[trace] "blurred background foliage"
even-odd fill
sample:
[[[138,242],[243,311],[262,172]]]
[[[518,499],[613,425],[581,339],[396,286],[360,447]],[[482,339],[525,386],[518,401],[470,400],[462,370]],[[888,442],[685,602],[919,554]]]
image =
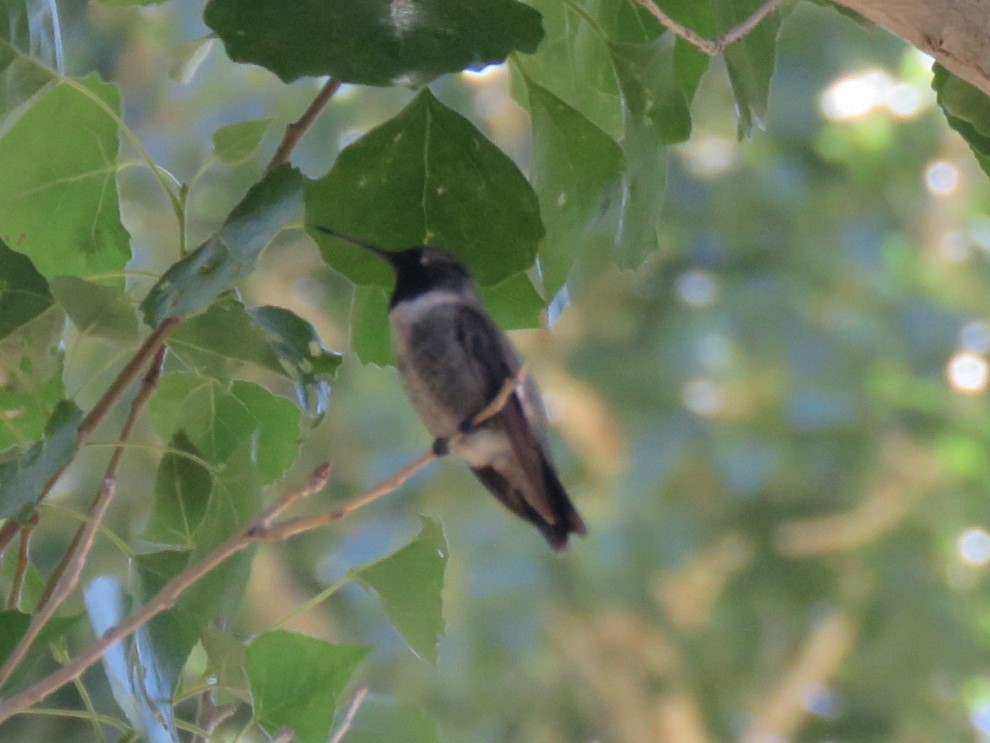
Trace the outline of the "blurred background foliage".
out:
[[[534,531],[503,513],[457,461],[437,463],[398,493],[325,532],[259,551],[234,628],[243,637],[269,628],[350,569],[405,544],[419,529],[419,512],[442,520],[451,550],[443,601],[447,630],[435,668],[412,654],[384,617],[378,599],[353,583],[285,626],[339,642],[374,643],[359,682],[427,712],[448,741],[747,741],[970,741],[990,736],[990,643],[987,384],[990,347],[990,189],[974,158],[934,105],[929,60],[897,39],[819,5],[801,2],[783,23],[768,111],[749,139],[737,141],[733,96],[720,61],[703,78],[693,106],[691,139],[669,149],[659,247],[636,271],[615,269],[604,228],[551,308],[552,326],[512,335],[547,395],[564,480],[589,524],[590,534],[556,559]],[[188,45],[206,32],[199,2],[143,8],[65,2],[62,9],[67,73],[95,71],[121,85],[125,119],[157,162],[189,184],[189,245],[205,239],[254,180],[289,122],[297,118],[318,89],[313,79],[284,84],[264,69],[230,63],[218,44]],[[297,478],[328,456],[336,463],[332,484],[317,506],[327,508],[397,468],[430,442],[403,395],[394,369],[362,364],[348,354],[333,387],[327,417],[304,442]],[[313,323],[327,346],[346,352],[353,286],[323,263],[313,242],[298,228],[280,233],[243,289],[245,303],[286,305]],[[467,116],[526,171],[530,154],[527,115],[512,99],[509,69],[443,77],[430,87],[444,103]],[[292,159],[311,178],[326,172],[340,148],[402,109],[411,90],[344,87],[301,144]],[[175,222],[147,170],[127,167],[119,173],[123,216],[136,255],[130,267],[157,275],[175,260]],[[50,568],[70,532],[77,485],[100,476],[97,444],[53,493],[34,545],[40,568]],[[125,537],[141,533],[151,510],[144,486],[154,455],[134,446],[121,473],[120,500],[106,526]],[[67,388],[91,403],[105,386],[111,343],[83,335],[67,349]],[[272,117],[260,151],[235,167],[210,166],[213,130],[229,122]],[[11,740],[93,740],[88,722],[32,715],[10,723]],[[121,572],[120,553],[103,539],[89,570]],[[179,53],[205,54],[184,80],[168,76]],[[83,677],[101,705],[109,699],[98,669]],[[60,692],[61,707],[76,703],[72,688]]]

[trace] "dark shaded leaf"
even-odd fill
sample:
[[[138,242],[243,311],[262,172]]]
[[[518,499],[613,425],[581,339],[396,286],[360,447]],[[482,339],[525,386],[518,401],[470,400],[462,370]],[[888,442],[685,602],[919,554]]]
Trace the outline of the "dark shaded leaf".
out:
[[[298,634],[284,631],[269,631],[258,636],[247,646],[246,669],[250,685],[255,717],[273,735],[288,727],[295,733],[293,739],[302,743],[323,743],[327,740],[338,696],[369,649],[363,646],[335,644]]]
[[[737,103],[738,121],[739,137],[748,136],[755,122],[758,126],[766,111],[771,78],[775,69],[776,42],[781,23],[781,11],[777,10],[764,19],[743,38],[726,49],[724,55],[730,79]],[[723,32],[736,26],[764,4],[764,0],[711,0],[717,24]]]
[[[0,239],[0,339],[6,338],[10,334],[42,313],[54,303],[47,280],[35,268],[30,258],[9,248],[4,242]]]
[[[70,461],[76,450],[78,442],[78,429],[83,417],[82,411],[72,402],[63,400],[57,405],[46,426],[44,439],[29,446],[11,460],[0,463],[0,517],[6,518],[15,515],[28,506],[32,506],[38,502],[46,484],[53,477]]]
[[[379,126],[341,152],[330,172],[321,179],[306,183],[306,222],[311,225],[323,225],[392,249],[424,244],[441,246],[462,258],[482,284],[496,283],[532,265],[543,232],[536,195],[515,164],[467,120],[438,101],[429,90],[424,90],[399,115]],[[391,287],[394,277],[390,267],[380,259],[344,241],[311,230],[326,262],[356,283]]]
[[[0,0],[0,112],[10,112],[55,78],[57,40],[54,33],[51,15],[52,8],[48,3],[30,2],[23,0]]]
[[[194,535],[206,511],[213,485],[213,476],[209,469],[192,457],[201,458],[201,453],[184,432],[180,430],[173,435],[169,443],[169,449],[159,464],[155,486],[155,500],[151,517],[141,539],[156,544],[175,546],[190,549],[195,545]]]
[[[543,36],[540,14],[516,0],[334,0],[318,3],[279,4],[258,0],[210,0],[204,13],[205,22],[222,38],[231,60],[259,64],[288,82],[303,76],[331,76],[344,82],[374,85],[421,85],[441,74],[502,62],[511,51],[534,52]]]
[[[189,255],[172,266],[151,290],[141,305],[147,324],[155,326],[168,317],[182,317],[203,310],[220,294],[253,271],[260,253],[297,210],[301,199],[299,171],[287,165],[282,165],[269,173],[251,188],[241,202],[231,211],[222,227],[210,238]]]
[[[949,72],[945,67],[936,63],[933,67],[932,87],[936,92],[938,102],[951,128],[961,135],[970,147],[985,174],[990,175],[990,97],[974,86]]]
[[[448,555],[447,545],[440,522],[421,516],[421,532],[411,543],[390,555],[351,571],[352,575],[364,585],[378,593],[386,614],[415,653],[434,664],[437,659],[437,644],[444,631],[442,608],[442,592]]]

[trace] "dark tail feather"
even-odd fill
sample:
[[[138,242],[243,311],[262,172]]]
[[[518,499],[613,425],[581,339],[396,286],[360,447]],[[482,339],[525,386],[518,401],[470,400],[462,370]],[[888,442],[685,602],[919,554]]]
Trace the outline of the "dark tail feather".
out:
[[[567,546],[569,535],[575,533],[585,535],[587,531],[584,521],[574,507],[551,465],[544,458],[542,463],[545,487],[549,504],[555,517],[555,523],[550,523],[525,500],[521,493],[511,487],[508,481],[492,467],[472,468],[472,472],[509,510],[536,526],[555,551],[563,550]]]

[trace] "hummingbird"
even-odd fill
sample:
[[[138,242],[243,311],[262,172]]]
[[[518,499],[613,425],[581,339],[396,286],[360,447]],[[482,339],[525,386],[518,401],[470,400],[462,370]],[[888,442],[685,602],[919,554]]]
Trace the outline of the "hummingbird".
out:
[[[536,526],[555,551],[565,549],[570,533],[586,534],[586,527],[561,483],[550,454],[546,414],[537,386],[527,373],[496,413],[476,424],[478,414],[490,407],[508,381],[520,376],[521,362],[509,339],[484,309],[475,279],[462,261],[446,250],[422,245],[393,252],[326,227],[314,226],[316,230],[359,246],[387,261],[395,271],[396,281],[389,305],[389,320],[398,371],[408,397],[434,439],[433,450],[438,456],[453,451],[466,462],[475,476],[507,509]]]

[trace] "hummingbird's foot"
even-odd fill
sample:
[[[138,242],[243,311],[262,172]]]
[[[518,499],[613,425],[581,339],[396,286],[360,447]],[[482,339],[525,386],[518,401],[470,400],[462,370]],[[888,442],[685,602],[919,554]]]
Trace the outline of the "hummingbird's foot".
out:
[[[432,451],[435,456],[441,457],[449,453],[449,437],[437,437],[432,444]]]

